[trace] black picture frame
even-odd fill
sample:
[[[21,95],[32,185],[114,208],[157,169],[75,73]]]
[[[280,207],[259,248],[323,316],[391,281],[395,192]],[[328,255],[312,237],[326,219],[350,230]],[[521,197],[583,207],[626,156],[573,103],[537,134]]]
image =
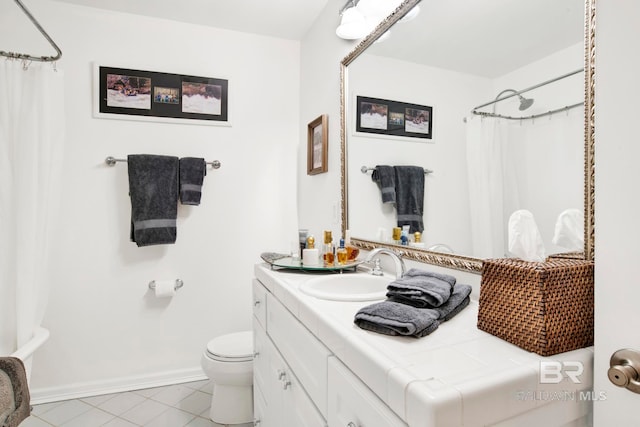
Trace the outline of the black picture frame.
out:
[[[356,132],[425,139],[433,139],[433,107],[371,97],[356,96]]]
[[[98,83],[98,113],[116,117],[120,115],[124,118],[158,118],[195,120],[210,122],[228,122],[229,117],[228,106],[228,80],[224,79],[123,68],[99,66],[97,75]]]

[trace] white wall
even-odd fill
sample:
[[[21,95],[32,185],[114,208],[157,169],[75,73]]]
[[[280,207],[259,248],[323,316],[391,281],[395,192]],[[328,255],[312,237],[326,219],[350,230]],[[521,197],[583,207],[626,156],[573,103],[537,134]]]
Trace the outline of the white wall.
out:
[[[309,229],[317,238],[322,236],[322,230],[332,230],[333,238],[337,241],[341,233],[340,204],[341,200],[340,179],[340,62],[355,46],[355,42],[338,39],[334,31],[339,22],[338,10],[345,4],[339,0],[330,0],[325,8],[301,43],[301,60],[300,117],[298,155],[298,213],[301,227]],[[328,172],[316,175],[307,175],[307,124],[322,114],[327,114],[329,125]]]
[[[64,51],[58,66],[65,74],[67,133],[64,170],[64,192],[60,195],[63,208],[51,274],[51,295],[44,323],[52,336],[35,358],[32,387],[35,398],[85,391],[158,378],[199,374],[200,356],[208,340],[219,334],[250,328],[252,267],[263,251],[286,251],[296,231],[296,155],[300,120],[300,43],[296,42],[76,6],[45,0],[30,3],[30,9]],[[98,119],[92,117],[92,61],[103,65],[229,79],[230,127]],[[151,153],[181,156],[200,156],[223,163],[221,169],[209,171],[204,184],[202,203],[199,207],[179,206],[177,244],[139,248],[129,241],[130,208],[126,163],[110,167],[103,164],[106,156],[125,157],[130,153]],[[50,52],[35,29],[22,25],[20,13],[12,2],[3,2],[1,40],[25,42],[13,44],[19,48]],[[182,278],[184,286],[171,301],[155,299],[146,286],[151,280]]]
[[[640,230],[638,226],[640,169],[637,164],[639,158],[637,101],[640,96],[637,73],[640,62],[638,51],[640,29],[637,24],[640,19],[640,2],[603,1],[597,2],[596,19],[596,180],[595,250],[596,254],[595,283],[596,313],[594,391],[606,393],[607,400],[594,403],[594,427],[637,425],[638,421],[636,410],[640,396],[625,389],[614,386],[607,378],[610,357],[615,351],[625,348],[640,350],[640,337],[637,332],[640,315],[637,308],[640,297],[638,274]]]

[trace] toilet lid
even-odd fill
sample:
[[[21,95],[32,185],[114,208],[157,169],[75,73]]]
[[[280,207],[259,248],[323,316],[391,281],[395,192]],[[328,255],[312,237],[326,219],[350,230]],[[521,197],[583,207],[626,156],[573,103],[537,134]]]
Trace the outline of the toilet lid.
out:
[[[208,342],[207,347],[207,351],[213,358],[232,360],[246,360],[253,357],[253,331],[244,331],[242,332],[228,334],[217,337]]]

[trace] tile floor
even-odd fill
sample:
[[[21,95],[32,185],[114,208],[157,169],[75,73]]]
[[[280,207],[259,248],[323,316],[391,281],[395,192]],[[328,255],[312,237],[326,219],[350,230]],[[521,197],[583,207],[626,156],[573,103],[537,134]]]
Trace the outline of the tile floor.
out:
[[[34,405],[31,416],[20,424],[20,427],[186,427],[223,427],[208,418],[211,399],[212,387],[208,380],[132,391],[50,403]],[[253,423],[232,426],[235,427],[253,427]]]

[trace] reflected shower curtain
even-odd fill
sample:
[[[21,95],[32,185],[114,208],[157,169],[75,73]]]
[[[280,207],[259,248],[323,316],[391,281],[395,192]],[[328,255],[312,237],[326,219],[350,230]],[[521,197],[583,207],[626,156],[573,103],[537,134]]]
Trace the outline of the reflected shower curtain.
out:
[[[42,321],[48,297],[47,258],[50,250],[51,234],[54,229],[52,220],[60,194],[60,184],[65,119],[64,114],[63,73],[48,63],[33,63],[27,64],[22,61],[1,59],[0,64],[0,355],[7,355],[28,341]]]
[[[509,147],[507,143],[507,124],[501,119],[488,117],[472,116],[467,119],[466,129],[467,133],[467,168],[468,172],[472,246],[473,250],[473,256],[481,258],[490,258],[505,257],[507,253],[507,225],[509,212],[513,212],[518,204],[518,195],[513,165],[507,162]]]

